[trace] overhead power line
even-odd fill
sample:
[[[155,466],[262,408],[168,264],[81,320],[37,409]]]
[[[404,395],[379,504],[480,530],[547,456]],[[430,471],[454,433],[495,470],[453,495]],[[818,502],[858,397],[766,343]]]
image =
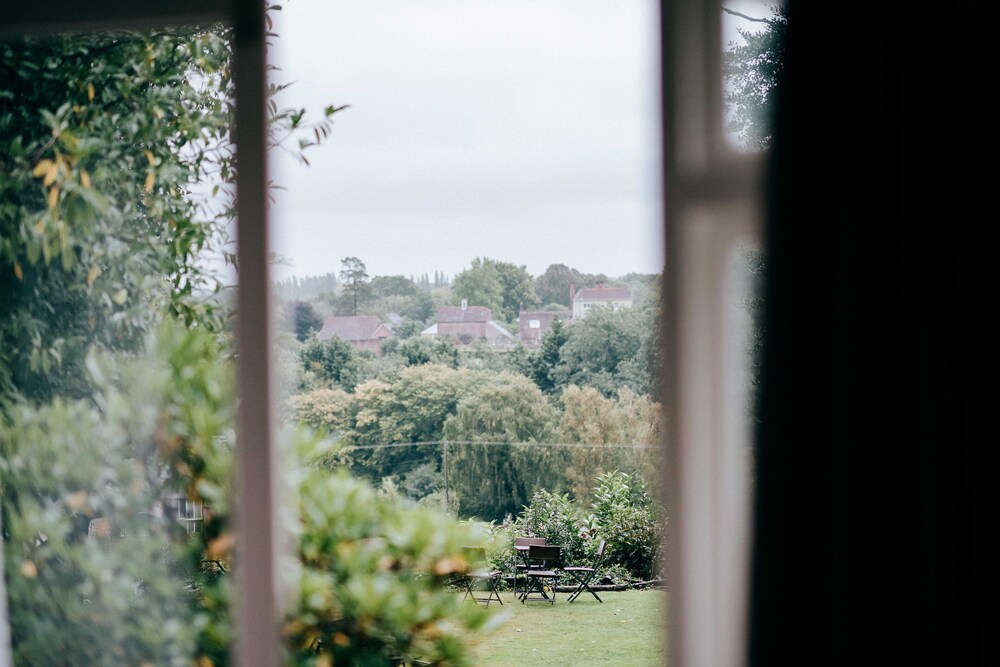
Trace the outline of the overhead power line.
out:
[[[350,451],[400,447],[452,445],[476,445],[526,447],[575,448],[606,449],[655,449],[659,445],[647,444],[621,444],[583,443],[550,443],[528,442],[440,440],[438,441],[431,441],[396,443],[388,443],[368,445],[346,445],[342,451]]]

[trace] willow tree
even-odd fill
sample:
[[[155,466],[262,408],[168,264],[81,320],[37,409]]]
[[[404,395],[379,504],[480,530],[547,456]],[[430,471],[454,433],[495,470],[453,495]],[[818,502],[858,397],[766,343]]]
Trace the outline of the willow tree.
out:
[[[455,412],[444,422],[444,435],[454,456],[450,479],[459,499],[460,516],[502,520],[507,513],[515,514],[528,503],[536,490],[544,488],[554,491],[563,491],[564,452],[548,445],[559,442],[558,413],[534,383],[526,377],[508,372],[491,374],[488,382],[476,383],[456,405]]]

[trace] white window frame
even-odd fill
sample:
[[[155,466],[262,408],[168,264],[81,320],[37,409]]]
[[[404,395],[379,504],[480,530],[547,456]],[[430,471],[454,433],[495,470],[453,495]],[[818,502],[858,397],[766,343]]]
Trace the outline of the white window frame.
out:
[[[738,239],[758,236],[760,159],[734,153],[722,136],[720,4],[717,0],[665,0],[661,2],[663,49],[663,174],[666,277],[663,294],[665,329],[666,488],[670,510],[671,578],[669,664],[723,667],[745,663],[749,529],[749,500],[742,457],[731,454],[748,437],[740,421],[742,405],[728,389],[725,326],[727,252]],[[159,0],[123,3],[118,0],[50,0],[45,3],[20,1],[7,4],[0,36],[119,27],[149,28],[161,25],[226,20],[236,27],[234,75],[240,96],[236,106],[239,150],[237,239],[240,274],[238,293],[238,396],[237,527],[240,537],[237,613],[237,665],[278,664],[279,642],[275,592],[277,476],[280,472],[272,438],[267,214],[264,97],[266,83],[262,0]],[[5,588],[0,580],[0,664],[10,664]]]
[[[666,500],[669,511],[669,564],[670,570],[669,665],[731,667],[746,664],[747,646],[751,522],[748,457],[751,442],[746,410],[745,387],[739,384],[736,371],[741,365],[729,308],[735,286],[728,277],[734,250],[740,245],[760,242],[762,156],[735,152],[724,133],[721,67],[721,2],[717,0],[678,0],[661,2],[663,46],[664,196],[666,277],[663,294],[664,332],[664,404],[666,415]]]

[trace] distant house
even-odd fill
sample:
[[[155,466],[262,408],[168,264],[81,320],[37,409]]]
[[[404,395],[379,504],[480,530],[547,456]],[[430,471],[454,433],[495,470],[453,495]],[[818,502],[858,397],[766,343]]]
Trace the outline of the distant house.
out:
[[[461,306],[447,306],[438,310],[435,324],[423,331],[422,335],[433,336],[452,339],[456,344],[465,345],[481,339],[497,347],[508,347],[514,344],[516,338],[509,332],[493,320],[491,310],[481,306],[469,306],[464,299]]]
[[[570,319],[572,314],[570,311],[527,311],[521,310],[519,314],[519,341],[525,348],[536,349],[540,346],[542,338],[552,327],[552,323],[556,320],[566,321]]]
[[[356,349],[370,351],[381,357],[381,345],[384,340],[393,336],[391,328],[377,317],[372,315],[361,316],[334,316],[326,319],[322,328],[317,334],[317,338],[322,341],[328,341],[335,336],[351,344]]]
[[[571,284],[571,296],[573,319],[579,319],[583,317],[593,308],[601,306],[617,310],[624,307],[629,307],[633,304],[630,292],[626,287],[607,287],[599,283],[595,288],[584,288],[576,292]]]

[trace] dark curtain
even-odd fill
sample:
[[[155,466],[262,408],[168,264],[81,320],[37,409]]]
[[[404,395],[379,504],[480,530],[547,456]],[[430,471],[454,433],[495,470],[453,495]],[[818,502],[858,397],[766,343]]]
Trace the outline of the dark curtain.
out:
[[[997,25],[990,5],[919,2],[835,4],[790,0],[786,58],[768,174],[767,223],[766,335],[756,477],[755,538],[752,584],[750,658],[752,665],[999,665],[991,610],[997,604],[997,553],[986,548],[1000,528],[993,504],[996,470],[985,457],[1000,444],[994,428],[996,368],[997,250],[991,231],[996,225],[996,151]]]

